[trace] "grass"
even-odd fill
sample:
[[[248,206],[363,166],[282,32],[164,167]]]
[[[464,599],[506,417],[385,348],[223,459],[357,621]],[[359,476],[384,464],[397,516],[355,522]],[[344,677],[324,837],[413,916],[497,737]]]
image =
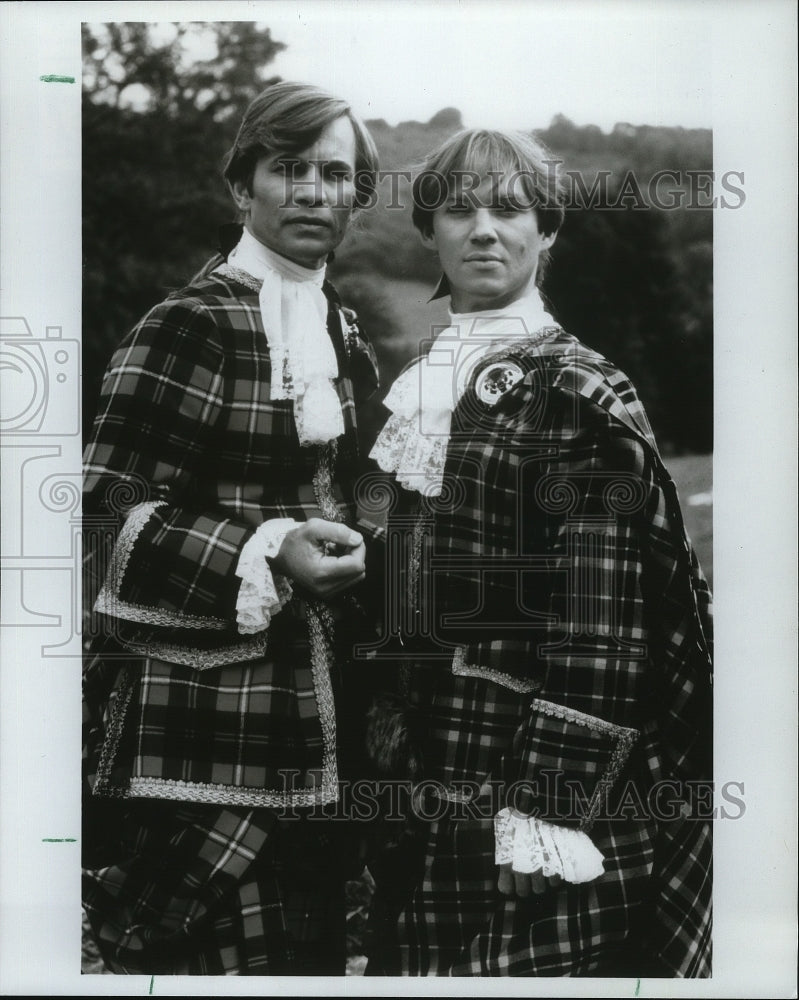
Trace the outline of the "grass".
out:
[[[701,565],[711,587],[713,574],[713,529],[712,476],[713,470],[712,455],[688,455],[668,457],[664,461],[677,486],[687,533],[695,549]]]

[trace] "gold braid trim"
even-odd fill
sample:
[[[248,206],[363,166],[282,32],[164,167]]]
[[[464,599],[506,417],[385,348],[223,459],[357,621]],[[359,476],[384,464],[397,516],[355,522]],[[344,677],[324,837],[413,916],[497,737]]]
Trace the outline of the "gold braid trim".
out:
[[[315,466],[312,483],[315,498],[324,518],[330,521],[342,522],[343,518],[334,497],[332,485],[334,468],[337,456],[337,442],[333,440],[321,445],[316,446]]]
[[[417,613],[420,609],[420,597],[422,562],[422,554],[426,535],[428,534],[431,520],[419,496],[416,502],[415,517],[412,530],[408,572],[406,583],[406,599],[409,607]],[[402,659],[399,664],[397,677],[398,693],[405,699],[410,699],[412,665],[408,659]]]
[[[134,686],[134,667],[130,666],[125,669],[116,691],[102,747],[99,756],[93,795],[108,797],[127,797],[128,789],[111,786],[110,778],[123,730],[125,718],[130,704]]]
[[[170,663],[187,666],[200,670],[242,662],[246,662],[258,658],[266,653],[268,642],[268,635],[256,635],[244,641],[210,649],[196,648],[173,644],[152,642],[138,643],[131,641],[123,641],[122,645],[128,650],[137,654],[155,658]]]
[[[263,282],[246,271],[228,264],[224,262],[212,270],[211,275],[217,275],[225,279],[238,281],[238,282],[256,293],[260,292]]]
[[[534,699],[531,704],[532,709],[545,715],[583,726],[610,738],[615,744],[606,770],[599,779],[589,802],[587,811],[579,825],[580,830],[588,832],[591,828],[632,749],[639,735],[639,730],[623,727],[573,709],[540,699]]]
[[[334,663],[333,649],[334,625],[330,609],[321,602],[309,602],[307,608],[307,619],[310,644],[313,682],[322,733],[323,747],[321,802],[334,802],[338,796],[338,778],[336,754],[336,722],[334,698],[330,673]]]
[[[452,673],[456,676],[475,677],[491,681],[516,693],[527,694],[538,690],[542,685],[543,681],[524,678],[520,678],[505,672],[482,666],[467,664],[464,657],[464,648],[459,648],[454,655],[452,665]]]
[[[135,507],[128,516],[119,534],[110,562],[105,581],[96,601],[94,610],[99,613],[127,620],[162,626],[173,626],[189,628],[205,628],[221,630],[230,627],[224,620],[128,603],[119,597],[119,591],[128,568],[134,546],[146,523],[157,508],[166,505],[166,501],[147,501]]]
[[[288,806],[309,807],[335,802],[338,797],[338,778],[336,754],[336,719],[331,673],[334,661],[334,621],[329,608],[323,601],[308,601],[306,617],[309,639],[313,683],[323,740],[321,785],[317,787],[295,792],[271,789],[240,788],[233,786],[150,777],[135,777],[130,779],[129,787],[116,789],[110,786],[109,778],[121,736],[124,719],[133,689],[132,667],[128,669],[120,685],[100,758],[94,793],[98,795],[136,798],[140,797],[236,805],[275,807]],[[316,499],[323,516],[332,521],[342,522],[343,518],[335,502],[332,487],[333,464],[336,456],[336,442],[317,447],[313,486]]]
[[[424,541],[430,522],[429,516],[424,513],[420,505],[412,530],[410,561],[407,589],[407,599],[410,607],[418,610],[420,603],[421,572],[422,566],[422,554],[424,546]]]
[[[212,804],[278,808],[291,806],[298,807],[309,807],[328,804],[336,800],[336,787],[331,795],[328,782],[324,780],[321,788],[295,792],[238,787],[209,783],[147,777],[131,778],[129,791],[122,794],[130,798],[156,798]]]
[[[335,801],[338,796],[338,778],[336,754],[336,719],[331,674],[334,665],[335,627],[332,614],[327,604],[319,600],[308,601],[306,618],[309,637],[313,681],[323,740],[322,785],[321,795],[325,796],[324,801]],[[316,447],[316,460],[312,486],[316,500],[324,517],[331,521],[340,522],[344,520],[336,502],[333,491],[333,471],[337,454],[337,445],[334,440]]]

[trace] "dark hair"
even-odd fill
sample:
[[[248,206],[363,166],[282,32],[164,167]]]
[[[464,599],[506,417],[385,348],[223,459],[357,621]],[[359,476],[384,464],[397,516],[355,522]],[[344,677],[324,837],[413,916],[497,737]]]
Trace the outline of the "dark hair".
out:
[[[535,210],[539,228],[543,235],[557,233],[565,217],[563,190],[559,174],[559,161],[539,140],[526,133],[474,129],[458,132],[427,157],[413,184],[413,224],[424,236],[432,233],[434,212],[448,197],[451,190],[463,189],[465,173],[473,173],[483,178],[515,175],[523,194],[524,202]]]
[[[375,191],[378,157],[374,142],[362,121],[352,111],[348,103],[312,85],[290,82],[280,82],[270,86],[251,102],[245,112],[236,138],[223,163],[223,176],[230,188],[236,182],[243,182],[250,192],[256,164],[261,157],[275,153],[297,153],[313,145],[325,128],[340,117],[347,117],[354,128],[356,160],[355,193],[356,205],[369,204]]]

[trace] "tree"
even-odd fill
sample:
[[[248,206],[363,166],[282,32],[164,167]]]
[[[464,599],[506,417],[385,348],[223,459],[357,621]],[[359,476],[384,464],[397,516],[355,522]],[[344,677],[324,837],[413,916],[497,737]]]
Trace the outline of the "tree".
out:
[[[270,29],[257,24],[238,22],[148,24],[140,22],[123,22],[110,24],[82,26],[84,66],[83,94],[98,109],[108,105],[117,108],[133,105],[140,111],[161,111],[175,118],[201,111],[216,121],[228,119],[257,94],[267,82],[264,78],[264,68],[285,45],[272,39]],[[91,119],[84,125],[91,128]]]
[[[283,47],[264,26],[246,22],[162,25],[125,23],[83,26],[84,69],[83,102],[83,231],[84,429],[93,419],[100,378],[114,347],[137,319],[172,288],[182,286],[215,249],[218,226],[232,219],[232,205],[221,179],[221,160],[234,139],[237,121],[246,106],[270,82],[265,69]]]

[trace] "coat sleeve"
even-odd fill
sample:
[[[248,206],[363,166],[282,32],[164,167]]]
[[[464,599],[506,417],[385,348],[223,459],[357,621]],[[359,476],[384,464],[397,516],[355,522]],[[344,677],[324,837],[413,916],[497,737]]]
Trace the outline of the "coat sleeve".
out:
[[[234,575],[242,548],[254,530],[204,498],[198,485],[219,448],[218,425],[224,402],[224,356],[216,324],[206,306],[194,299],[176,299],[155,307],[123,342],[114,355],[103,380],[98,414],[84,457],[84,517],[106,517],[123,522],[106,570],[97,610],[117,618],[150,626],[218,632],[234,629],[239,579]]]
[[[515,662],[523,649],[531,698],[528,714],[515,733],[502,763],[504,786],[525,789],[521,804],[542,819],[588,831],[630,774],[684,780],[702,776],[704,749],[709,737],[707,660],[701,652],[702,633],[692,584],[691,551],[656,453],[647,442],[598,408],[582,417],[557,454],[520,495],[520,517],[536,524],[547,572],[529,575],[530,585],[520,589],[525,607],[539,612],[539,622],[524,644],[509,642],[509,661]],[[465,647],[465,660],[485,658],[485,649]],[[501,661],[502,641],[491,652]],[[627,767],[632,753],[638,756],[634,767]]]

